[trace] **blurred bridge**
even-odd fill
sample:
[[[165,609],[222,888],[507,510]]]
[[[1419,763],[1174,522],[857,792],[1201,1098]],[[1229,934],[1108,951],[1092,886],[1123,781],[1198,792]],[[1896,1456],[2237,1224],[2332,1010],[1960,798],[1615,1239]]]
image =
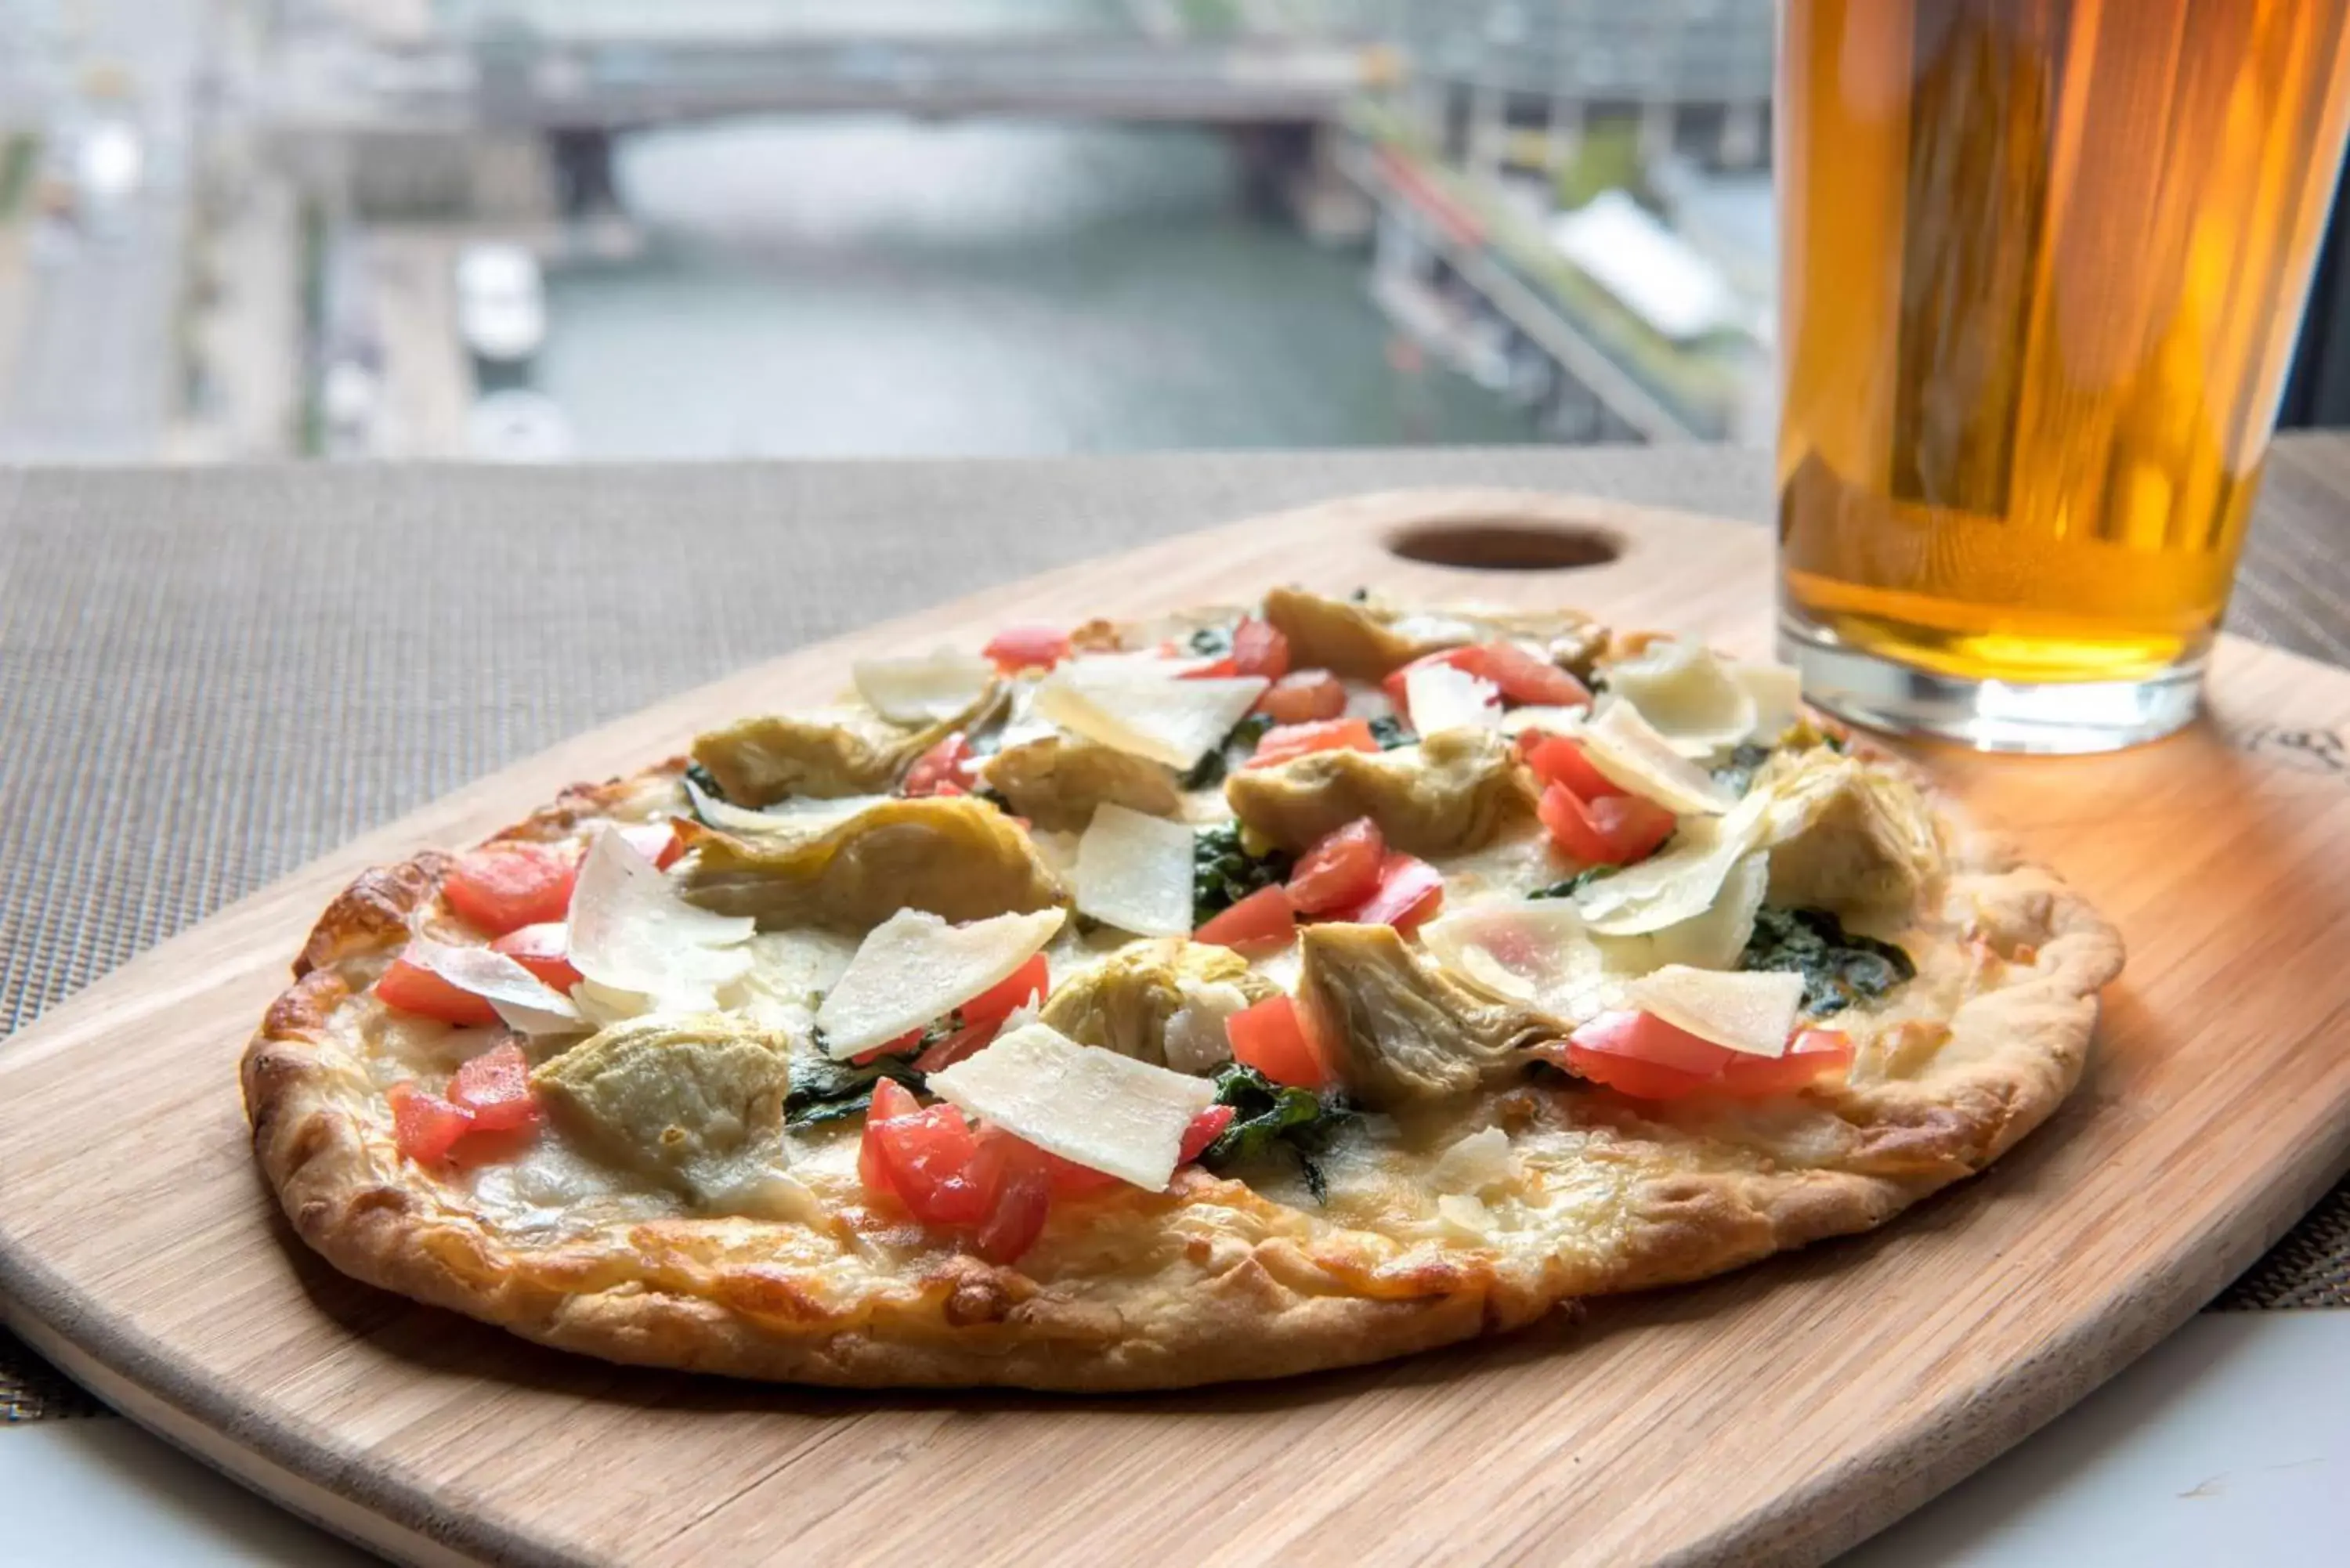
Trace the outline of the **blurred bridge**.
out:
[[[311,105],[313,119],[480,125],[551,132],[614,132],[673,122],[755,113],[899,112],[925,118],[1005,116],[1236,125],[1310,124],[1335,118],[1347,96],[1394,74],[1395,56],[1378,46],[1275,38],[1161,42],[1129,36],[957,36],[846,39],[563,38],[520,31],[374,54],[358,65],[358,95],[338,92]]]

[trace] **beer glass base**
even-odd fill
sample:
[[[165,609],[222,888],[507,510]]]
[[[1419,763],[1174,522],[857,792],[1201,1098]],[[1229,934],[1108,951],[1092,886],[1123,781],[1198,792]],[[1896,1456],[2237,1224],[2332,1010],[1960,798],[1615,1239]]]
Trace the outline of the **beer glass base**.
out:
[[[1779,654],[1799,670],[1805,701],[1846,722],[1881,730],[1944,738],[1988,752],[2086,753],[2117,750],[2165,736],[2190,722],[2198,709],[2203,660],[2199,658],[2141,680],[2106,682],[2027,683],[1947,676],[1900,665],[1844,644],[1829,633],[1783,613],[1780,625]]]

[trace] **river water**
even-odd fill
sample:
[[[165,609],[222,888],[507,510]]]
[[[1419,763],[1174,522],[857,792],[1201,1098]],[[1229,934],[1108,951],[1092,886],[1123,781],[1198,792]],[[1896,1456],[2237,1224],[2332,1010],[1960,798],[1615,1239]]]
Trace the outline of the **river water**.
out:
[[[564,265],[549,277],[551,331],[536,379],[568,414],[584,455],[619,457],[1023,454],[1155,449],[1518,441],[1534,439],[1532,418],[1466,379],[1431,365],[1416,372],[1367,294],[1362,254],[1318,248],[1287,225],[1244,211],[1235,163],[1219,134],[1200,129],[847,119],[729,122],[643,133],[622,140],[615,158],[623,202],[648,241],[629,259]]]

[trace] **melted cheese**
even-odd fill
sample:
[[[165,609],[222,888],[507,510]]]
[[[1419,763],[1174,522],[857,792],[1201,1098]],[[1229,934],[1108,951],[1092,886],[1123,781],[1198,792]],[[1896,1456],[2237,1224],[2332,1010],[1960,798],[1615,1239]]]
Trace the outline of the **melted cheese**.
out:
[[[1212,1102],[1214,1091],[1206,1081],[1104,1050],[1083,1046],[1041,1023],[1008,1031],[975,1054],[930,1075],[928,1087],[952,1105],[1056,1155],[1154,1191],[1164,1189],[1177,1167],[1183,1135],[1193,1118]]]
[[[1447,664],[1413,666],[1406,671],[1406,702],[1414,729],[1423,736],[1451,729],[1494,729],[1500,727],[1503,712],[1500,690],[1494,683]]]

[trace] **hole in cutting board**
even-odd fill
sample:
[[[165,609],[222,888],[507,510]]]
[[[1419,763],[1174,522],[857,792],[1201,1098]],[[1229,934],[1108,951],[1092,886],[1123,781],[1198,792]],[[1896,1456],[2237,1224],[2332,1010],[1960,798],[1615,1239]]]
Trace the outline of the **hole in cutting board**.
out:
[[[1492,571],[1543,571],[1575,569],[1605,565],[1619,557],[1624,545],[1619,535],[1597,527],[1523,520],[1491,520],[1430,523],[1407,526],[1390,535],[1385,543],[1391,553],[1404,559],[1443,566]]]

